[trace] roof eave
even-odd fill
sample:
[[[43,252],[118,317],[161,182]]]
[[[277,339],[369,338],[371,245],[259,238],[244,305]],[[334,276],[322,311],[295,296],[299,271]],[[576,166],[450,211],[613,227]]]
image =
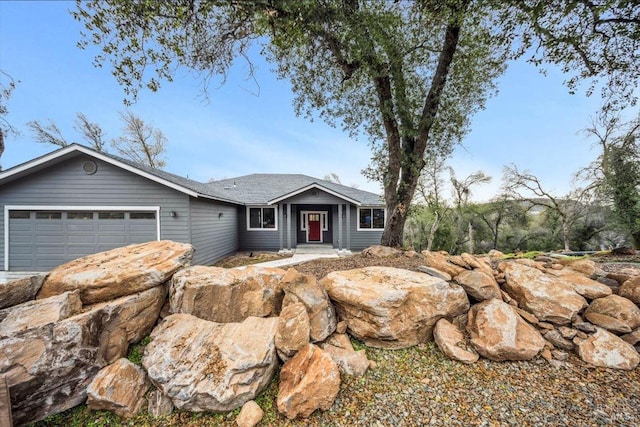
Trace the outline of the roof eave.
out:
[[[357,206],[361,206],[363,204],[359,201],[332,190],[317,183],[312,183],[308,185],[268,201],[267,204],[272,205],[297,195],[314,188],[321,190],[336,197],[340,198],[353,204]]]

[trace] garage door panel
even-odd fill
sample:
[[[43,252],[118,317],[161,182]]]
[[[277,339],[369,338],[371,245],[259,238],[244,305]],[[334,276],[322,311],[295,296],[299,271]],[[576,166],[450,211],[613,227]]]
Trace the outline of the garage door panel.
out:
[[[131,219],[129,213],[121,213],[122,218],[112,219],[105,219],[105,212],[100,220],[100,212],[93,212],[90,219],[67,219],[67,212],[56,212],[59,217],[53,219],[39,211],[32,211],[29,218],[9,218],[9,270],[32,270],[46,271],[64,263],[83,256],[131,244],[157,240],[157,224],[155,218]]]

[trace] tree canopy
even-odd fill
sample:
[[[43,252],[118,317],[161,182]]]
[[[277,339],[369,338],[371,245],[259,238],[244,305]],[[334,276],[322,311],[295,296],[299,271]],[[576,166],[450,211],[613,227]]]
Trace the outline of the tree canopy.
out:
[[[353,136],[367,134],[372,148],[372,164],[367,176],[382,181],[388,214],[381,243],[394,246],[402,245],[404,224],[426,156],[447,156],[469,129],[470,118],[496,89],[495,81],[505,69],[507,60],[527,54],[533,64],[560,64],[569,75],[567,83],[571,91],[585,78],[593,85],[601,78],[610,105],[633,101],[633,91],[640,77],[640,11],[631,1],[530,1],[419,0],[407,2],[376,0],[331,0],[309,1],[271,0],[235,1],[162,0],[147,2],[124,0],[78,1],[74,16],[85,25],[87,31],[81,45],[96,44],[103,50],[96,58],[97,66],[109,62],[116,78],[123,86],[130,103],[142,87],[157,91],[162,81],[171,81],[180,66],[202,73],[205,81],[218,75],[223,82],[235,58],[244,58],[250,64],[253,45],[275,66],[278,76],[291,81],[296,112],[307,116],[317,113],[328,123],[341,126]]]

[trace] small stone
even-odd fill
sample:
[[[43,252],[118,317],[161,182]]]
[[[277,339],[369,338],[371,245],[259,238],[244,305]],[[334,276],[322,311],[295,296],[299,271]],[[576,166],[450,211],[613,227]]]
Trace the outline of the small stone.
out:
[[[592,323],[586,322],[576,322],[578,323],[573,323],[573,326],[579,331],[587,333],[593,333],[596,331],[596,327]]]
[[[550,330],[544,334],[544,337],[556,347],[563,350],[571,351],[574,349],[574,345],[572,341],[565,339],[558,330]]]
[[[558,329],[563,338],[567,339],[571,339],[576,335],[578,331],[572,328],[571,328],[564,326],[560,326]]]
[[[87,389],[87,408],[94,410],[109,410],[124,418],[135,416],[142,407],[144,400],[144,395],[149,387],[146,374],[142,369],[125,358],[122,358],[99,371]]]
[[[569,355],[568,353],[563,351],[557,350],[552,350],[551,353],[554,359],[561,361],[565,361],[568,359]]]
[[[545,322],[539,322],[535,325],[538,326],[540,329],[551,330],[555,329],[555,326],[552,324]]]
[[[341,334],[345,334],[347,330],[348,326],[348,323],[345,321],[341,321],[337,323],[336,329],[336,333]]]
[[[434,277],[439,278],[446,281],[451,281],[452,279],[451,275],[445,272],[439,270],[435,268],[426,266],[420,266],[416,269],[419,271],[427,274]]]
[[[548,348],[544,348],[541,352],[540,354],[545,360],[549,361],[553,360],[552,354],[550,350]]]
[[[262,419],[264,415],[264,412],[260,406],[253,400],[247,402],[243,405],[241,410],[236,420],[236,424],[240,427],[253,427],[257,425]]]

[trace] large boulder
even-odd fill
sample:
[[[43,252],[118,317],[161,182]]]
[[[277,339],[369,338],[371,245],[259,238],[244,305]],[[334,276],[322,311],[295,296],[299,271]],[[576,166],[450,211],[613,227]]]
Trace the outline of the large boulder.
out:
[[[125,358],[121,358],[112,364],[107,366],[99,371],[87,388],[87,408],[94,410],[107,410],[113,412],[122,417],[127,418],[134,416],[140,411],[146,401],[145,394],[149,387],[146,374],[142,369]]]
[[[457,276],[466,269],[462,267],[449,262],[449,258],[445,255],[439,252],[430,251],[426,251],[422,251],[422,255],[424,256],[425,262],[427,266],[446,273],[453,277]]]
[[[279,355],[282,360],[286,360],[310,342],[310,326],[309,317],[305,306],[300,302],[296,302],[288,305],[283,308],[279,317],[278,325],[275,337],[275,344]]]
[[[399,249],[387,246],[378,245],[374,245],[364,249],[360,254],[364,257],[387,257],[399,254],[401,252]]]
[[[340,375],[338,365],[332,360],[331,356],[313,344],[309,344],[283,365],[280,374],[280,381],[277,402],[278,411],[290,419],[309,416],[317,409],[327,410],[332,405],[339,391],[340,385]]]
[[[12,398],[14,423],[19,425],[38,420],[78,405],[86,400],[86,388],[98,371],[126,354],[130,344],[138,341],[148,333],[156,322],[167,293],[167,286],[160,286],[139,293],[89,307],[84,312],[56,322],[50,322],[19,331],[11,336],[0,338],[0,374],[5,374]]]
[[[591,279],[580,273],[568,268],[565,268],[560,270],[548,270],[549,274],[557,277],[573,288],[576,293],[588,299],[592,299],[601,298],[612,294],[611,288],[605,284]]]
[[[453,360],[456,360],[468,364],[475,363],[479,358],[478,354],[466,348],[464,335],[457,327],[446,319],[442,318],[437,323],[434,330],[434,340],[442,352],[448,357]]]
[[[585,317],[589,318],[589,313],[595,313],[612,317],[626,324],[629,328],[629,332],[639,327],[640,327],[640,308],[629,299],[616,295],[608,295],[610,296],[596,299],[591,303],[585,312]]]
[[[598,328],[597,332],[577,344],[577,352],[582,360],[595,366],[618,369],[628,370],[632,370],[636,368],[640,362],[640,356],[633,346],[615,335],[603,329]]]
[[[19,278],[14,280],[0,281],[0,309],[2,309],[23,303],[35,299],[37,293],[40,289],[46,276],[45,274],[36,274],[31,276]]]
[[[482,301],[494,298],[498,298],[501,299],[501,293],[498,285],[493,276],[486,273],[480,270],[465,270],[453,279],[466,291],[468,295],[478,301]]]
[[[411,271],[388,267],[368,267],[345,271],[338,271],[330,273],[321,281],[335,305],[340,318],[347,322],[349,333],[372,347],[396,349],[409,347],[432,339],[432,331],[437,321],[443,317],[452,318],[466,312],[469,307],[469,301],[465,292],[460,286],[448,283],[440,279]]]
[[[278,283],[286,272],[282,269],[250,266],[244,269],[227,269],[218,267],[194,266],[178,271],[171,279],[170,296],[170,312],[190,314],[205,320],[221,323],[240,322],[249,317],[265,317],[276,316],[279,312],[283,294]]]
[[[362,376],[369,367],[370,362],[367,358],[365,350],[356,351],[353,346],[347,334],[343,334],[335,333],[326,340],[317,344],[321,349],[328,353],[337,364],[341,372],[348,375],[357,376]]]
[[[620,287],[618,292],[619,296],[624,297],[632,301],[637,304],[640,304],[640,276],[634,276],[623,283]]]
[[[155,386],[171,399],[176,408],[193,411],[227,412],[240,407],[257,396],[271,381],[278,365],[274,340],[278,318],[249,317],[240,323],[217,323],[204,320],[188,314],[174,314],[165,318],[152,332],[151,341],[146,347],[142,362]]]
[[[14,335],[21,331],[34,328],[65,319],[81,312],[82,308],[82,304],[79,297],[79,290],[39,300],[29,301],[6,309],[0,310],[0,337],[2,338]]]
[[[471,338],[471,342],[476,351],[482,356],[495,361],[516,360],[528,360],[533,358],[544,348],[545,342],[543,338],[535,328],[522,319],[513,307],[496,298],[475,305],[469,310],[467,328]]]
[[[108,301],[122,296],[134,294],[163,284],[178,270],[190,264],[193,253],[193,247],[187,244],[170,241],[154,241],[145,243],[131,245],[83,257],[62,265],[51,271],[37,295],[39,299],[79,289],[81,299],[84,305]]]
[[[544,273],[535,267],[518,262],[504,262],[500,265],[505,274],[505,283],[502,288],[517,302],[519,306],[535,315],[539,320],[561,325],[569,324],[580,311],[587,306],[587,301],[574,290],[573,286],[567,284],[562,280]]]
[[[325,339],[329,336],[336,330],[337,322],[335,310],[324,288],[318,284],[314,276],[302,274],[294,269],[289,269],[282,279],[281,284],[286,293],[282,305],[284,307],[294,303],[302,303],[305,307],[308,313],[310,328],[310,342],[319,342]]]

